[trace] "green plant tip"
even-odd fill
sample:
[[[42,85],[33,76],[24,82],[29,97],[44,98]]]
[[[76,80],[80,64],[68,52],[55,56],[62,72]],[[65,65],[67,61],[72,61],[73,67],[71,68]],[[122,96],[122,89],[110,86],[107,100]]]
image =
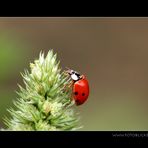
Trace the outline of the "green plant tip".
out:
[[[54,54],[53,50],[49,50],[47,56],[45,57],[43,52],[40,51],[39,58],[32,63],[30,63],[30,71],[26,70],[22,73],[21,73],[25,87],[19,86],[19,91],[17,91],[18,96],[17,100],[13,101],[15,107],[8,109],[9,114],[10,112],[10,117],[4,117],[4,122],[7,128],[1,130],[22,131],[55,131],[72,130],[76,130],[80,128],[79,123],[79,118],[73,107],[74,103],[71,99],[71,95],[72,91],[71,88],[65,87],[69,84],[68,77],[64,73],[59,66],[61,61],[57,61],[57,54]]]

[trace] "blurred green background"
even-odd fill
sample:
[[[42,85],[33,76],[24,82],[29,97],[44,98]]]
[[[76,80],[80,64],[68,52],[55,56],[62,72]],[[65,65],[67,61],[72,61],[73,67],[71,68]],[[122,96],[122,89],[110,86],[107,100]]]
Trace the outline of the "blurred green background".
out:
[[[1,17],[0,20],[0,126],[4,127],[2,118],[6,115],[8,115],[6,109],[12,106],[12,102],[17,96],[15,92],[18,88],[17,84],[23,84],[20,72],[23,72],[25,68],[29,68],[29,63],[34,61],[38,56],[40,49],[46,52],[52,48],[57,52],[62,68],[69,67],[86,75],[90,84],[90,95],[88,100],[83,106],[75,107],[81,116],[81,122],[84,127],[80,130],[110,131],[139,130],[148,130],[148,18],[67,18],[50,17],[42,18],[17,18]]]

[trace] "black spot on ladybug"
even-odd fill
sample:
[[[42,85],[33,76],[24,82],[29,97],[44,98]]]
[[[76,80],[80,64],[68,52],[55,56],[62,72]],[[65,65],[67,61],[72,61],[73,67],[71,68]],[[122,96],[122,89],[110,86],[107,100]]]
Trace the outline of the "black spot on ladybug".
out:
[[[85,93],[82,93],[82,96],[85,96]]]
[[[78,92],[74,92],[75,95],[78,95]]]
[[[81,104],[79,100],[75,100],[76,105],[80,105]]]

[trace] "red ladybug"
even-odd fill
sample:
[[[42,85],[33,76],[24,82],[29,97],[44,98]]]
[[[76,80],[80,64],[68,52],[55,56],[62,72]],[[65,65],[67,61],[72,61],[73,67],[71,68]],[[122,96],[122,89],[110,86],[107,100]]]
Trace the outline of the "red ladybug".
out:
[[[89,85],[87,80],[85,76],[83,75],[81,75],[77,72],[73,70],[69,69],[68,68],[67,72],[71,77],[71,78],[73,82],[73,91],[72,89],[73,93],[73,97],[75,101],[76,105],[80,105],[84,103],[88,98],[89,94]]]

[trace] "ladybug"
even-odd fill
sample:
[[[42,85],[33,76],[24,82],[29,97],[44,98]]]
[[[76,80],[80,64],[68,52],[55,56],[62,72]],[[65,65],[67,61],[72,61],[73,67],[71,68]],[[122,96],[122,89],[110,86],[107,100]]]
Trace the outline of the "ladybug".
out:
[[[72,86],[73,98],[75,101],[76,105],[80,105],[84,103],[88,98],[89,94],[89,85],[88,81],[84,75],[81,75],[77,72],[68,68],[68,70],[66,71],[70,76],[72,80]]]

